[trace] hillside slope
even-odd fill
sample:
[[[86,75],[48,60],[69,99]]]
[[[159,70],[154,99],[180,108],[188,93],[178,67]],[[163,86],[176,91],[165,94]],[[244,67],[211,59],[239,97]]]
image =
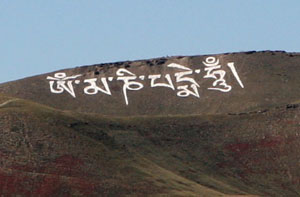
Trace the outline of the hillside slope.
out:
[[[248,195],[295,196],[299,195],[299,139],[300,111],[297,105],[291,105],[275,108],[265,112],[256,112],[239,115],[145,117],[113,118],[92,114],[84,114],[67,111],[60,111],[24,100],[16,100],[0,107],[1,143],[1,194],[30,195],[82,195],[121,196],[128,195],[132,196],[157,195],[167,194],[173,196],[199,196]],[[13,98],[5,98],[1,101],[10,100]]]
[[[7,97],[1,97],[2,101],[12,101],[0,107],[0,128],[1,132],[0,159],[0,194],[5,196],[9,195],[42,196],[80,195],[87,196],[117,196],[132,195],[136,196],[168,194],[182,196],[197,196],[201,193],[205,196],[222,196],[222,193],[196,183],[159,166],[141,155],[130,151],[124,146],[115,141],[113,137],[108,136],[106,127],[110,124],[113,128],[117,123],[108,124],[107,119],[103,120],[101,118],[87,122],[78,114],[68,114],[71,112],[63,112],[22,100],[17,100]]]
[[[161,58],[156,59],[93,65],[67,69],[6,83],[0,85],[0,92],[14,97],[30,100],[56,108],[60,109],[117,116],[158,115],[216,114],[239,113],[253,111],[294,102],[300,98],[300,81],[299,77],[300,71],[300,57],[298,53],[291,53],[267,51],[251,52],[211,55]]]
[[[263,51],[200,56],[174,57],[86,66],[58,71],[2,84],[0,84],[0,196],[200,196],[300,196],[300,158],[299,154],[300,142],[299,136],[300,128],[300,57],[298,53],[288,53],[280,51]]]

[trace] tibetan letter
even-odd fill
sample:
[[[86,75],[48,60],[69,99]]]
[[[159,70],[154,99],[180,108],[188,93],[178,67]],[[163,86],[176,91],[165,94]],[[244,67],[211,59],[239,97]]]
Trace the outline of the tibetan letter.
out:
[[[93,95],[98,93],[99,92],[106,93],[104,94],[111,95],[111,92],[107,82],[107,79],[105,78],[101,78],[101,81],[104,87],[104,89],[101,88],[96,85],[97,79],[98,78],[91,78],[93,79],[88,79],[84,80],[84,83],[89,83],[90,85],[84,88],[84,93],[89,95]]]
[[[67,91],[72,97],[76,98],[76,96],[74,91],[73,84],[74,79],[78,78],[79,77],[83,75],[76,75],[68,77],[67,78],[66,73],[57,73],[53,76],[55,77],[48,76],[47,79],[49,80],[50,90],[52,93],[59,94],[64,93],[62,92]],[[74,81],[79,83],[79,80],[77,81],[78,80]],[[54,84],[56,84],[56,88],[55,86]]]
[[[131,72],[126,69],[122,68],[119,68],[116,73],[118,77],[117,80],[122,80],[124,83],[123,88],[123,92],[126,104],[127,105],[128,105],[128,101],[127,90],[137,90],[135,91],[142,89],[144,87],[143,84],[135,81],[132,81],[137,79],[137,76]],[[126,73],[129,76],[125,76]]]
[[[151,79],[151,87],[165,87],[170,88],[174,90],[175,90],[175,88],[171,79],[170,74],[166,74],[165,77],[165,79],[169,82],[167,83],[159,83],[155,82],[156,80],[161,78],[161,74],[158,74],[154,75],[149,75],[148,78]]]
[[[209,57],[202,63],[206,66],[205,71],[207,72],[204,78],[212,78],[216,80],[213,83],[213,87],[207,88],[210,90],[215,90],[223,92],[227,92],[231,91],[232,87],[226,83],[225,79],[224,78],[226,74],[227,73],[223,70],[219,70],[221,67],[221,65],[219,65],[219,60],[214,57]],[[215,87],[218,86],[220,87]]]
[[[178,72],[173,75],[176,77],[176,81],[177,83],[181,82],[185,82],[192,83],[189,85],[183,85],[177,86],[177,90],[180,90],[177,92],[177,96],[182,97],[187,97],[191,95],[196,97],[200,98],[200,96],[198,90],[198,88],[201,86],[192,78],[187,76],[193,74],[193,70],[187,67],[174,63],[172,63],[167,66],[171,68],[176,68],[184,71],[180,72]]]

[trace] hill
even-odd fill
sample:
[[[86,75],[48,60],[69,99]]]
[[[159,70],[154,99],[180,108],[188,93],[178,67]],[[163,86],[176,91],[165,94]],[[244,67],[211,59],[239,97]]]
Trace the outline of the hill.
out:
[[[41,105],[22,100],[17,100],[10,98],[0,109],[1,141],[0,194],[5,196],[10,195],[41,196],[66,195],[103,196],[146,195],[163,194],[183,196],[197,196],[200,192],[207,196],[221,196],[221,193],[176,174],[168,169],[161,167],[141,152],[127,148],[135,143],[125,144],[123,140],[130,140],[130,136],[117,141],[113,133],[126,133],[127,120],[118,120],[92,116],[84,114],[78,114],[71,112],[63,112]]]
[[[299,174],[299,136],[300,114],[297,77],[299,66],[299,54],[267,51],[215,55],[211,56],[177,57],[83,67],[59,71],[3,84],[0,85],[0,174],[0,195],[39,196],[205,196],[299,196],[300,191]],[[109,81],[110,76],[122,78],[113,80]],[[143,74],[148,82],[141,82]],[[195,65],[201,65],[200,72]],[[161,73],[160,79],[155,73]],[[169,69],[177,69],[173,73]],[[213,65],[217,60],[219,64]]]
[[[33,101],[59,109],[116,116],[159,115],[211,114],[220,114],[248,112],[295,102],[300,98],[299,88],[300,82],[298,78],[300,57],[298,53],[263,51],[200,56],[161,58],[156,59],[93,65],[67,69],[6,83],[0,85],[0,91],[4,94]]]

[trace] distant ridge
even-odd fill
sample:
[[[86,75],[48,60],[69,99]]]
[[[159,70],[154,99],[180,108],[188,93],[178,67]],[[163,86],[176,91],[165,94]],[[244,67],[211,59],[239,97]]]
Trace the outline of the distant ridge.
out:
[[[173,57],[90,65],[62,70],[6,83],[0,85],[0,92],[14,97],[26,99],[60,109],[119,116],[152,115],[212,114],[240,113],[258,110],[273,106],[289,104],[299,99],[300,95],[299,89],[300,57],[299,53],[287,53],[283,51],[248,51],[250,52],[231,53],[197,56],[177,56]],[[67,77],[64,88],[58,86],[55,78],[57,74],[63,78]],[[53,83],[53,88],[54,94],[50,89],[50,83]],[[126,85],[124,80],[128,80],[129,86]],[[213,69],[214,61],[218,63]],[[210,60],[212,64],[204,63]],[[72,84],[68,85],[68,79]],[[67,78],[72,76],[76,78]]]

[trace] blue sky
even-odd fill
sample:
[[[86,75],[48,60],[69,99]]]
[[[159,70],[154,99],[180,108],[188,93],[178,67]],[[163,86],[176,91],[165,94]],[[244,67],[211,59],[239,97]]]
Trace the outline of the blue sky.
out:
[[[60,69],[92,64],[110,62],[151,58],[164,56],[183,55],[195,55],[254,50],[284,50],[294,52],[300,52],[300,0],[294,0],[250,0],[246,1],[242,0],[137,0],[55,0],[48,1],[25,0],[0,0],[0,64],[1,69],[0,76],[0,83]]]

